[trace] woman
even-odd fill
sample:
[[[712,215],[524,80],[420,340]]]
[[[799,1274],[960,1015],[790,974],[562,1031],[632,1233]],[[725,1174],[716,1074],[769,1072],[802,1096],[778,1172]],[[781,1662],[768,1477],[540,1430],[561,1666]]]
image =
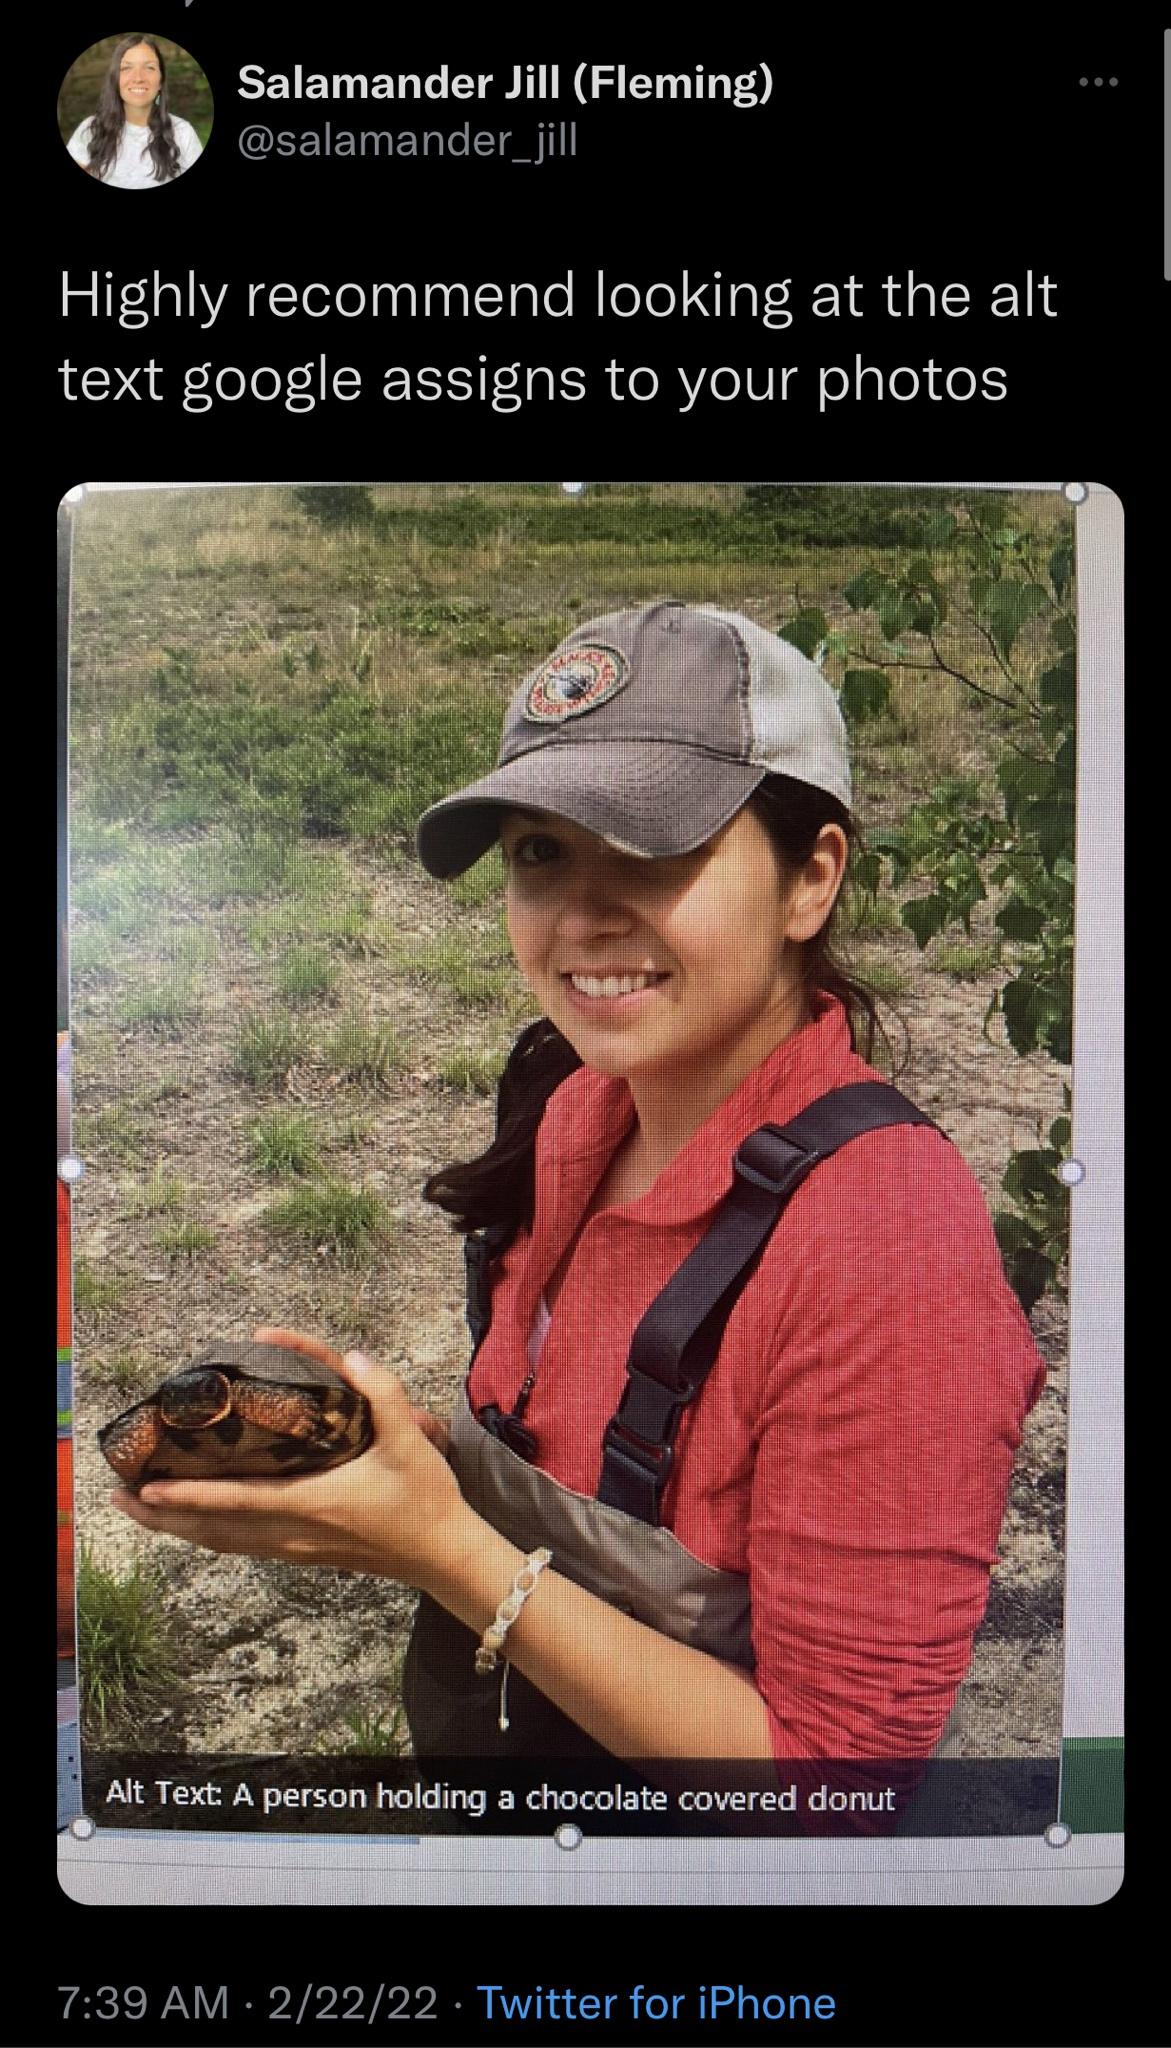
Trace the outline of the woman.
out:
[[[760,1759],[925,1757],[940,1741],[983,1609],[1020,1424],[1044,1377],[1025,1319],[1005,1282],[981,1193],[951,1145],[856,1054],[853,1028],[873,1007],[831,964],[825,940],[848,860],[850,787],[845,731],[832,689],[798,651],[737,614],[666,602],[610,615],[576,630],[513,697],[497,770],[424,815],[418,850],[432,874],[458,874],[500,840],[511,943],[547,1020],[524,1036],[504,1080],[499,1138],[482,1161],[435,1176],[427,1190],[468,1227],[485,1225],[475,1355],[444,1459],[435,1422],[410,1409],[400,1383],[353,1353],[345,1371],[373,1405],[377,1440],[366,1457],[325,1475],[264,1483],[155,1484],[119,1502],[142,1525],[220,1548],[388,1574],[424,1593],[408,1660],[407,1707],[419,1754],[508,1753]],[[859,1084],[877,1119],[827,1134],[825,1097]],[[773,1182],[777,1158],[801,1158],[804,1176],[784,1207]]]
[[[97,113],[80,123],[67,145],[69,153],[90,175],[117,189],[141,190],[176,178],[196,161],[203,148],[192,125],[168,109],[165,60],[158,44],[149,37],[131,35],[123,38],[114,50],[101,91]]]

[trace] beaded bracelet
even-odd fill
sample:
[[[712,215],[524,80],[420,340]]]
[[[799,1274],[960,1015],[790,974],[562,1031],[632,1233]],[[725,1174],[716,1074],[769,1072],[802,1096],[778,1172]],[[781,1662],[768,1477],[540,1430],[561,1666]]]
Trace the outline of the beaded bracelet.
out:
[[[475,1655],[475,1670],[478,1675],[486,1675],[497,1668],[507,1632],[517,1618],[523,1605],[531,1593],[542,1570],[551,1562],[552,1554],[548,1548],[540,1548],[528,1554],[518,1571],[509,1592],[501,1602],[491,1623],[484,1633]]]

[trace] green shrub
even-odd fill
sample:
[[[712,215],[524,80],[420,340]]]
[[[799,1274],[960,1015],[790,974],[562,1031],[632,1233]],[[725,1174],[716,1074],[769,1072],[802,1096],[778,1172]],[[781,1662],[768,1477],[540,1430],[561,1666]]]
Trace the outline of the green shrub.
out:
[[[466,1092],[484,1095],[494,1095],[504,1064],[504,1057],[498,1054],[482,1054],[460,1049],[447,1057],[440,1063],[439,1078],[446,1085]]]
[[[111,823],[95,817],[77,807],[71,815],[69,833],[71,862],[76,863],[89,860],[97,864],[113,861],[122,862],[132,858],[134,850],[133,841],[129,828],[122,822]]]
[[[379,703],[359,660],[359,674],[344,682],[312,683],[294,694],[283,677],[280,690],[263,690],[253,678],[238,677],[216,690],[194,676],[158,678],[169,699],[148,752],[154,757],[160,790],[189,789],[213,798],[223,816],[238,814],[241,803],[251,807],[257,831],[330,838],[359,831],[368,837],[409,830],[420,811],[439,796],[487,769],[494,757],[500,709],[492,692],[470,693],[460,681],[430,692],[422,705],[407,698]],[[211,894],[262,894],[279,881],[280,855],[258,843],[210,872],[206,886]]]
[[[141,699],[123,699],[114,705],[96,733],[87,736],[87,781],[81,797],[92,817],[122,824],[128,817],[141,817],[160,785],[157,751],[158,705]]]
[[[190,974],[207,974],[214,971],[220,955],[220,939],[218,933],[203,923],[180,934],[175,951],[175,960],[180,969]]]
[[[175,1225],[163,1227],[154,1234],[154,1242],[168,1256],[192,1258],[212,1247],[215,1241],[214,1234],[205,1226],[193,1221],[186,1221]]]
[[[272,1087],[282,1084],[305,1050],[302,1034],[293,1020],[279,1015],[269,1016],[256,1013],[246,1019],[237,1036],[231,1053],[230,1072],[255,1087]]]
[[[145,986],[133,992],[126,1000],[121,1009],[121,1021],[129,1027],[144,1026],[162,1036],[178,1037],[183,1024],[191,1016],[193,1007],[188,986],[183,982],[174,980]]]
[[[368,891],[360,890],[343,895],[340,891],[311,906],[299,905],[298,924],[304,933],[345,953],[365,954],[371,950],[370,924],[373,901]]]
[[[75,924],[70,931],[68,945],[68,959],[71,983],[75,991],[83,979],[98,978],[108,982],[115,977],[116,969],[111,953],[110,935],[99,926],[79,927]]]
[[[397,1756],[403,1753],[405,1741],[405,1715],[401,1704],[388,1709],[359,1709],[343,1717],[343,1726],[349,1732],[346,1739],[322,1744],[322,1753],[340,1756]]]
[[[494,965],[469,959],[458,954],[446,954],[435,964],[434,977],[451,989],[462,1001],[472,1005],[498,1005],[508,995],[512,978],[507,964]]]
[[[165,1175],[160,1163],[136,1193],[133,1205],[134,1213],[140,1215],[172,1213],[182,1210],[187,1198],[187,1191],[183,1182]]]
[[[206,842],[191,850],[186,861],[187,880],[195,896],[215,905],[232,899],[253,900],[267,896],[296,880],[299,850],[286,832],[251,832],[223,841]]]
[[[922,544],[937,516],[937,494],[926,490],[901,490],[897,495],[879,487],[858,486],[834,489],[821,485],[758,484],[746,486],[743,497],[744,523],[770,533],[778,540],[797,540],[806,546],[858,546],[901,547]]]
[[[181,831],[196,827],[207,827],[216,823],[223,817],[223,803],[212,790],[201,787],[183,789],[176,789],[159,797],[152,807],[152,822],[162,831]]]
[[[399,945],[394,951],[393,964],[407,974],[449,990],[467,1004],[499,1004],[510,990],[513,980],[512,959],[483,937],[452,930],[439,941]]]
[[[250,917],[245,926],[245,936],[250,947],[262,957],[290,938],[291,914],[290,909],[282,905],[275,908],[263,910]]]
[[[281,992],[288,1000],[301,1001],[324,997],[330,994],[336,985],[338,971],[321,949],[312,947],[296,947],[286,954],[280,965],[278,984]]]
[[[950,975],[960,979],[973,979],[991,972],[998,966],[1001,948],[995,943],[936,943],[928,957],[927,965],[935,972]]]
[[[889,998],[898,998],[907,995],[910,984],[906,973],[895,963],[880,958],[867,960],[860,965],[861,978],[877,996]]]
[[[128,1107],[123,1103],[109,1104],[99,1111],[77,1116],[75,1136],[81,1154],[107,1153],[121,1164],[134,1164],[142,1159],[145,1149],[145,1136]]]
[[[278,1235],[293,1237],[350,1265],[366,1263],[389,1232],[383,1203],[373,1191],[351,1188],[342,1183],[331,1183],[298,1189],[267,1212],[266,1223]]]
[[[87,734],[86,762],[92,781],[88,808],[120,821],[129,815],[178,826],[218,819],[233,821],[236,845],[194,848],[187,865],[191,885],[209,902],[261,896],[282,885],[299,839],[355,835],[369,840],[407,834],[428,804],[488,769],[495,755],[501,705],[496,687],[470,688],[466,672],[429,687],[420,702],[406,693],[381,700],[371,687],[372,656],[368,644],[352,659],[346,680],[322,681],[311,665],[294,688],[275,657],[268,675],[201,675],[190,651],[171,650],[131,716],[106,720],[99,745]],[[478,616],[451,628],[453,661],[466,661],[475,651],[525,653],[536,628]],[[458,652],[458,635],[478,635],[476,648]],[[251,822],[247,834],[237,828],[244,813]],[[97,816],[88,830],[95,837],[103,820]],[[541,645],[551,622],[540,626]]]
[[[356,1014],[346,1018],[324,1048],[323,1057],[330,1071],[346,1081],[382,1084],[404,1064],[404,1053],[393,1027],[386,1024],[370,1024]]]
[[[307,1175],[315,1171],[318,1163],[312,1128],[308,1118],[291,1112],[275,1111],[254,1123],[249,1134],[254,1166],[272,1177]]]
[[[97,1359],[93,1362],[92,1369],[94,1376],[103,1383],[112,1386],[120,1396],[124,1397],[143,1384],[148,1370],[143,1360],[130,1354],[119,1353],[106,1360]]]
[[[901,916],[923,953],[940,936],[961,931],[970,940],[976,906],[998,899],[993,916],[1007,973],[994,989],[984,1017],[985,1034],[1000,1016],[1006,1042],[1022,1058],[1041,1050],[1061,1067],[1072,1062],[1074,909],[1078,681],[1074,535],[1066,512],[1044,530],[999,493],[967,496],[954,510],[941,508],[925,527],[923,552],[888,571],[875,564],[862,568],[842,592],[859,620],[839,638],[846,660],[881,636],[888,648],[883,667],[932,666],[995,713],[995,727],[1007,739],[987,790],[979,777],[946,775],[897,822],[870,835],[873,854],[890,859],[892,887],[905,894]],[[1027,1314],[1047,1288],[1061,1293],[1068,1250],[1069,1194],[1057,1177],[1068,1133],[1044,1148],[1011,1153],[1001,1182],[1013,1205],[993,1215],[1007,1276]],[[967,656],[954,628],[959,619],[969,635]],[[938,646],[941,632],[951,636],[951,659]]]
[[[779,541],[806,546],[901,546],[922,543],[938,495],[927,490],[893,495],[876,487],[830,488],[823,486],[760,485],[723,493],[713,503],[684,502],[651,486],[592,487],[587,496],[570,501],[558,489],[514,490],[506,495],[471,491],[428,504],[376,505],[366,486],[307,486],[297,493],[302,510],[323,528],[358,527],[401,548],[413,543],[444,548],[473,547],[500,537],[517,549],[543,545],[563,550],[569,542],[600,544],[627,557],[672,548],[688,556],[722,554],[772,563]],[[442,600],[408,601],[417,612],[445,609]]]
[[[376,517],[376,509],[368,487],[353,485],[316,485],[299,488],[294,495],[303,512],[318,525],[330,529],[371,524]]]
[[[124,1282],[120,1276],[109,1271],[99,1276],[86,1258],[80,1256],[74,1261],[73,1280],[73,1299],[75,1310],[100,1315],[114,1309],[121,1300],[124,1290]]]
[[[412,597],[378,607],[379,623],[389,626],[400,635],[424,639],[434,639],[444,635],[452,628],[461,628],[488,608],[468,600],[445,597]]]
[[[158,1568],[137,1561],[122,1575],[97,1565],[88,1546],[82,1546],[78,1562],[77,1591],[78,1670],[83,1738],[96,1746],[141,1730],[143,1718],[162,1704],[176,1680],[175,1641],[165,1607],[163,1578]]]

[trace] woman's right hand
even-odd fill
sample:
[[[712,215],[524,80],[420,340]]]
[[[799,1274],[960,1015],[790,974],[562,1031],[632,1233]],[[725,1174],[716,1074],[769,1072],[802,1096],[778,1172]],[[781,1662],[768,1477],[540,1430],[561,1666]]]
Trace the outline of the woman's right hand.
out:
[[[354,1351],[343,1358],[319,1340],[267,1326],[255,1333],[257,1342],[281,1344],[327,1363],[369,1401],[374,1429],[373,1442],[361,1457],[321,1471],[276,1478],[149,1481],[138,1494],[119,1492],[114,1503],[145,1530],[177,1536],[207,1549],[380,1574],[425,1590],[478,1536],[480,1525],[463,1499],[445,1455],[447,1432],[437,1418],[410,1405],[400,1381]]]
[[[410,1419],[415,1425],[446,1458],[450,1437],[450,1430],[447,1423],[429,1411],[412,1405],[410,1409]]]

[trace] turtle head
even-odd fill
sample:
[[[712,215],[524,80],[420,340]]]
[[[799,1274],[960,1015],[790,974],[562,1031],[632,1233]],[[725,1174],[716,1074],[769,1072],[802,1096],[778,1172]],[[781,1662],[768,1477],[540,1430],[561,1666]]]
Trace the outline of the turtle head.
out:
[[[164,1422],[170,1427],[182,1430],[206,1428],[225,1418],[231,1411],[231,1382],[222,1372],[196,1367],[176,1374],[166,1381],[159,1392],[159,1406]]]

